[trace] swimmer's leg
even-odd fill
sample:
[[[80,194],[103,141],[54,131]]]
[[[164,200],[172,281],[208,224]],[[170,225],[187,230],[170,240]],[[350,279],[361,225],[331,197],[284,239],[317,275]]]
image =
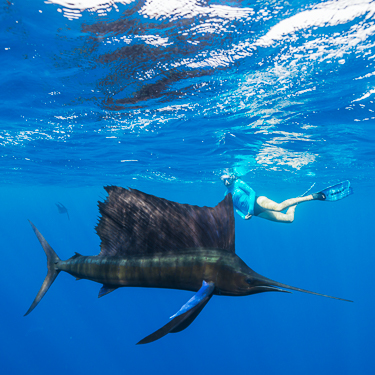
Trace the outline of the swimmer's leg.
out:
[[[268,210],[279,212],[283,211],[283,210],[296,205],[300,203],[315,200],[317,199],[311,194],[310,195],[303,197],[291,198],[284,201],[280,203],[275,202],[264,196],[261,196],[257,197],[256,203],[263,209]]]
[[[294,220],[295,208],[296,210],[296,205],[290,207],[289,208],[285,214],[280,212],[270,211],[266,210],[257,215],[257,217],[263,218],[272,221],[286,223],[292,223]]]

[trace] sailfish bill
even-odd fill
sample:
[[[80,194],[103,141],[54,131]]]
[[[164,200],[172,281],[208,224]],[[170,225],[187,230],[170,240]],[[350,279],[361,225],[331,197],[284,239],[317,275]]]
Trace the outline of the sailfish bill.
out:
[[[228,194],[216,207],[201,207],[173,202],[133,189],[126,189],[114,186],[107,186],[108,198],[103,202],[99,202],[100,219],[96,230],[101,240],[100,253],[95,256],[83,256],[77,253],[67,260],[61,260],[34,225],[30,222],[34,231],[46,254],[48,273],[39,292],[25,315],[29,314],[39,303],[57,276],[62,271],[69,273],[77,279],[87,279],[103,284],[99,293],[99,298],[121,287],[147,287],[186,290],[196,293],[163,327],[141,340],[138,344],[150,343],[170,333],[180,332],[188,327],[196,318],[213,295],[242,296],[271,291],[291,293],[283,288],[348,301],[344,299],[313,292],[283,284],[264,277],[251,269],[235,254],[235,239],[232,194]]]
[[[281,289],[274,288],[272,287],[276,287],[288,289],[295,291],[306,293],[329,298],[349,302],[354,302],[351,300],[345,299],[328,295],[315,292],[300,288],[292,286],[272,280],[267,278],[260,275],[258,275],[258,280],[262,280],[263,283],[268,285],[268,287],[275,289],[278,291],[289,292]]]

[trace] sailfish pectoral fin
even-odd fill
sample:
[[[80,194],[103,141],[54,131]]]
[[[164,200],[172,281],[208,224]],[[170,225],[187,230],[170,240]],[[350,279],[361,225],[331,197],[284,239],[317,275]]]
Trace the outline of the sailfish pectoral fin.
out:
[[[157,340],[161,338],[169,333],[176,333],[181,331],[185,329],[192,323],[202,310],[208,302],[212,296],[215,286],[213,282],[209,282],[203,281],[202,286],[196,294],[185,304],[181,308],[178,312],[171,317],[172,320],[158,330],[141,340],[136,344],[144,344],[152,342]]]

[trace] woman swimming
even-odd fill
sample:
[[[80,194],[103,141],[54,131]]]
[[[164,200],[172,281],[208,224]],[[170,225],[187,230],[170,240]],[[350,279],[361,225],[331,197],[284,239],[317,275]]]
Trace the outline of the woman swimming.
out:
[[[247,184],[233,175],[224,175],[220,177],[227,189],[226,194],[231,193],[235,210],[243,219],[247,220],[254,216],[277,222],[290,223],[294,222],[294,215],[297,204],[304,202],[315,200],[330,201],[335,201],[343,198],[353,193],[352,189],[349,181],[345,181],[333,186],[327,188],[317,193],[306,195],[310,189],[302,196],[288,199],[280,203],[275,202],[264,196],[257,196],[254,190]],[[286,213],[281,212],[286,209]]]

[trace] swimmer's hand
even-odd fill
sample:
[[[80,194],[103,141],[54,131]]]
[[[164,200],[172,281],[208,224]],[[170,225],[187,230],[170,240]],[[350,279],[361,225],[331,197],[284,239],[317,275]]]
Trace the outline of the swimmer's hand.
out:
[[[251,219],[253,215],[249,214],[248,213],[245,217],[245,220],[247,220]]]

